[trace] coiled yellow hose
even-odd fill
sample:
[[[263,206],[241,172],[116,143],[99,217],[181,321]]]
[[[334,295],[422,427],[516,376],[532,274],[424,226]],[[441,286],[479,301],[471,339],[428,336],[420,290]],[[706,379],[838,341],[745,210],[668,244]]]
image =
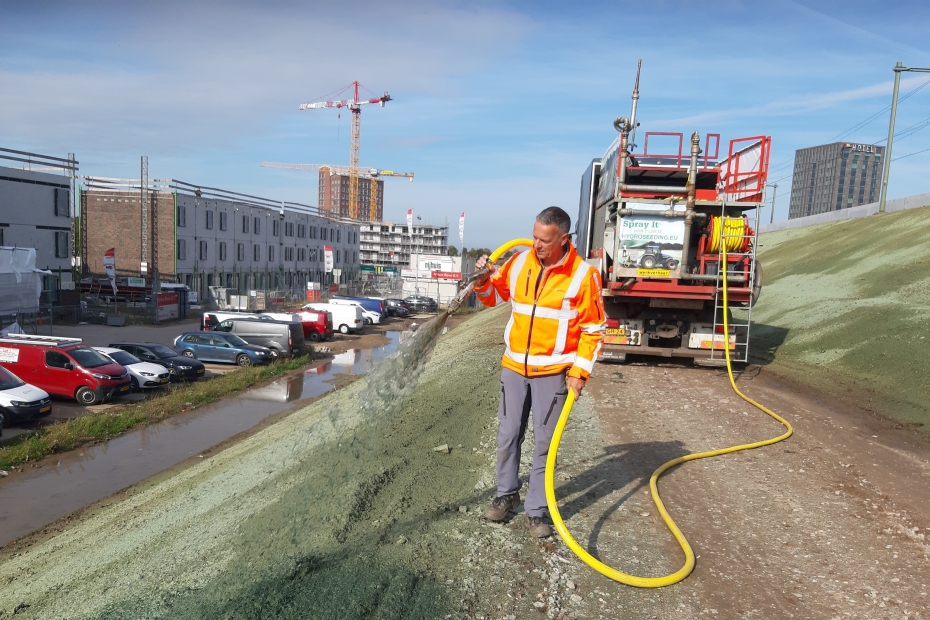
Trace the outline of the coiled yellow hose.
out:
[[[583,561],[598,572],[618,582],[641,588],[655,588],[675,584],[686,578],[694,568],[695,558],[692,548],[669,514],[659,495],[657,483],[659,478],[666,470],[685,462],[770,445],[784,440],[792,435],[793,429],[790,423],[772,411],[745,395],[738,389],[733,374],[728,339],[729,331],[727,281],[722,277],[723,287],[724,327],[725,341],[724,348],[729,379],[733,390],[744,400],[777,420],[787,428],[786,432],[776,438],[683,456],[666,462],[654,471],[650,479],[650,492],[658,511],[685,554],[685,562],[681,569],[669,575],[658,577],[644,577],[623,573],[597,560],[574,540],[560,516],[554,489],[554,474],[560,441],[575,400],[574,392],[570,389],[552,438],[545,471],[545,489],[548,507],[557,531],[568,547]],[[725,224],[724,238],[730,234],[729,224]],[[742,224],[738,231],[732,234],[742,235]],[[741,222],[742,218],[726,218]],[[726,248],[722,261],[726,264]],[[713,239],[720,239],[715,231]],[[730,238],[724,246],[729,246]]]
[[[731,252],[744,251],[748,245],[748,239],[746,232],[748,227],[744,217],[728,217],[724,218],[711,216],[710,226],[711,234],[707,247],[707,251],[715,253],[720,251],[721,241],[725,240],[724,252]]]

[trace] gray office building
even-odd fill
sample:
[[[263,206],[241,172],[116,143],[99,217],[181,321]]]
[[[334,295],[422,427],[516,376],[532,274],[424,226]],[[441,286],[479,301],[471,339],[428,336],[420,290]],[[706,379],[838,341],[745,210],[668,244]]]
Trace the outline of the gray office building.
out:
[[[838,142],[796,151],[789,211],[789,219],[797,218],[871,203],[877,201],[881,188],[884,147],[875,145]]]

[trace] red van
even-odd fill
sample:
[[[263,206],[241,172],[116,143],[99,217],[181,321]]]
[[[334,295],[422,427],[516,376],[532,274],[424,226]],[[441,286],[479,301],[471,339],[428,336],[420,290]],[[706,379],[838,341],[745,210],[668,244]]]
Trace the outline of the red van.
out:
[[[0,339],[0,364],[22,380],[51,394],[77,399],[80,404],[87,406],[107,400],[130,391],[130,378],[127,369],[82,343],[80,338],[51,337],[18,334]]]
[[[298,309],[287,311],[298,315],[303,325],[305,339],[314,342],[330,339],[333,335],[332,315],[329,312]]]

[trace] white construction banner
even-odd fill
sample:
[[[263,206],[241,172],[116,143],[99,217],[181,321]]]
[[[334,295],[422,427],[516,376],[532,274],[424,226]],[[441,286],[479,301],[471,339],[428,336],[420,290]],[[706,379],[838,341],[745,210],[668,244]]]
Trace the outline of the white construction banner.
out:
[[[117,287],[115,281],[115,248],[110,248],[105,253],[103,260],[104,269],[109,279],[114,295],[117,295]]]
[[[459,239],[461,244],[464,240],[464,234],[465,216],[465,212],[462,212],[459,222]]]
[[[334,265],[333,254],[333,250],[331,246],[324,246],[324,250],[325,272],[330,274],[333,270]]]
[[[412,236],[413,232],[413,210],[408,208],[407,216],[407,220],[408,234]]]

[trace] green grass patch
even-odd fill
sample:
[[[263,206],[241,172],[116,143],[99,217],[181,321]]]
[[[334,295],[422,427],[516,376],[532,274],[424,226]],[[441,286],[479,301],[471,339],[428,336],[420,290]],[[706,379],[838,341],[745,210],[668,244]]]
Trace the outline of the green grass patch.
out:
[[[138,426],[154,423],[203,404],[209,403],[267,380],[303,367],[310,361],[310,356],[301,356],[279,361],[266,365],[240,368],[230,373],[181,385],[162,394],[137,403],[130,403],[41,427],[17,437],[9,443],[0,447],[0,470],[16,467],[30,461],[35,461],[53,454],[65,452],[85,445],[108,440]]]

